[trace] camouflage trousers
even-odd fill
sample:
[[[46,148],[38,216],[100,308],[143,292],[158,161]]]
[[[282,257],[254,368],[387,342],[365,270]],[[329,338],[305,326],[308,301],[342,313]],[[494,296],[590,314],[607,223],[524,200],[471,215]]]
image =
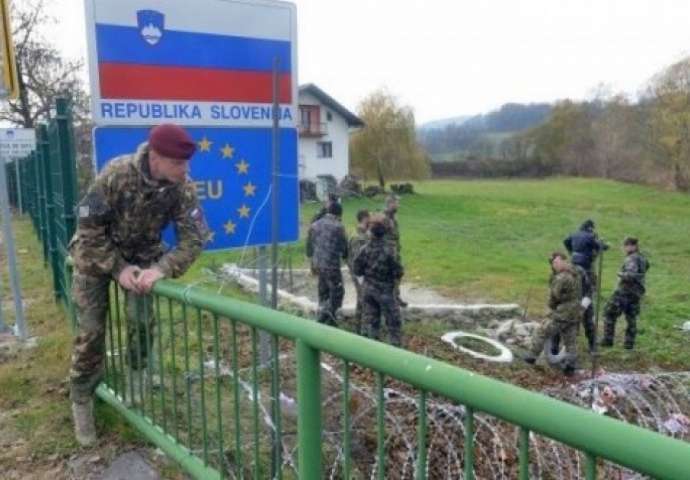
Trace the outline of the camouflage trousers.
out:
[[[548,340],[558,335],[564,346],[566,351],[562,366],[565,368],[569,367],[574,368],[577,362],[577,347],[576,343],[578,330],[579,318],[573,319],[567,319],[559,318],[551,314],[539,327],[533,336],[529,352],[533,358],[538,358],[542,352]]]
[[[362,287],[362,323],[367,326],[368,331],[367,336],[373,339],[380,340],[381,318],[383,316],[385,320],[388,331],[390,344],[397,346],[401,346],[401,316],[399,303],[395,295],[395,290],[392,285],[386,289],[369,284],[365,282]]]
[[[609,300],[604,310],[605,320],[603,343],[612,344],[615,336],[615,327],[617,319],[624,313],[627,323],[627,327],[625,333],[625,339],[624,343],[627,348],[633,348],[637,332],[637,321],[640,311],[640,304],[641,298],[637,293],[629,292],[619,289],[617,289]]]
[[[344,296],[344,288],[342,274],[340,269],[322,269],[318,271],[318,295],[319,305],[318,322],[336,326],[336,311],[342,307]]]
[[[72,293],[78,321],[78,333],[74,340],[70,373],[70,399],[76,403],[85,403],[90,401],[96,388],[102,379],[104,371],[106,324],[109,306],[109,289],[111,281],[110,277],[96,277],[75,273],[73,280]],[[127,327],[127,352],[126,361],[130,367],[137,370],[146,367],[148,353],[151,349],[155,322],[151,299],[146,295],[138,295],[125,291],[125,320]]]

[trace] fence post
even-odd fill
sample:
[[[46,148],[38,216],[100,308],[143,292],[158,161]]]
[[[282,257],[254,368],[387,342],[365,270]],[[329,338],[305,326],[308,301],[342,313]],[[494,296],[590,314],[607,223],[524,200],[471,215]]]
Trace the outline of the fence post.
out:
[[[63,185],[62,191],[64,206],[64,241],[66,245],[74,233],[76,225],[74,210],[77,192],[76,175],[76,168],[71,123],[71,114],[67,98],[58,98],[56,101],[56,119],[58,130],[59,152],[59,159]]]
[[[319,351],[313,348],[302,340],[296,340],[296,347],[297,359],[298,425],[299,460],[298,467],[300,480],[321,480],[322,476],[321,457],[321,403],[320,356]]]
[[[60,296],[60,286],[59,275],[61,270],[58,253],[57,242],[56,212],[54,194],[53,181],[48,134],[48,130],[45,124],[38,125],[37,136],[37,147],[41,159],[44,176],[46,203],[48,254],[53,276],[53,285],[56,302]]]

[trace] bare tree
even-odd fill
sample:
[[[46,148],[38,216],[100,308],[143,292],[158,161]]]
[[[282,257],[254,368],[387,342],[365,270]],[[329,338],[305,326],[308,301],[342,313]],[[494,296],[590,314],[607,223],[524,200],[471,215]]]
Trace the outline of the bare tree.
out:
[[[22,127],[33,128],[37,122],[48,118],[56,97],[63,96],[70,98],[76,121],[85,120],[88,116],[88,98],[80,74],[84,66],[83,60],[73,60],[65,59],[43,34],[43,29],[54,21],[45,11],[46,0],[24,0],[15,3],[12,13],[13,35],[15,43],[20,93],[19,97],[0,110],[0,120],[5,120]]]

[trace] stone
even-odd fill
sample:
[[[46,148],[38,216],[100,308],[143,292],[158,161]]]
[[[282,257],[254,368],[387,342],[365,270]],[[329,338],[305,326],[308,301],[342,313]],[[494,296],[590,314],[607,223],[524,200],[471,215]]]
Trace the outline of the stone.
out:
[[[102,477],[103,480],[125,480],[129,479],[146,480],[160,480],[160,475],[146,460],[138,451],[131,451],[121,455],[115,459],[105,471]]]
[[[513,330],[514,324],[514,320],[506,320],[499,325],[495,332],[495,337],[500,340],[504,340],[510,336]]]

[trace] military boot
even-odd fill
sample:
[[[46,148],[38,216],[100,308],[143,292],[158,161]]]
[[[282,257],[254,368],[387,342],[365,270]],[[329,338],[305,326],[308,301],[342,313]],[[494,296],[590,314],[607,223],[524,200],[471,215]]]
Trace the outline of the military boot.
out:
[[[79,444],[84,447],[93,446],[96,442],[97,438],[93,413],[93,402],[91,401],[85,403],[72,402],[72,409],[75,431],[75,436]]]

